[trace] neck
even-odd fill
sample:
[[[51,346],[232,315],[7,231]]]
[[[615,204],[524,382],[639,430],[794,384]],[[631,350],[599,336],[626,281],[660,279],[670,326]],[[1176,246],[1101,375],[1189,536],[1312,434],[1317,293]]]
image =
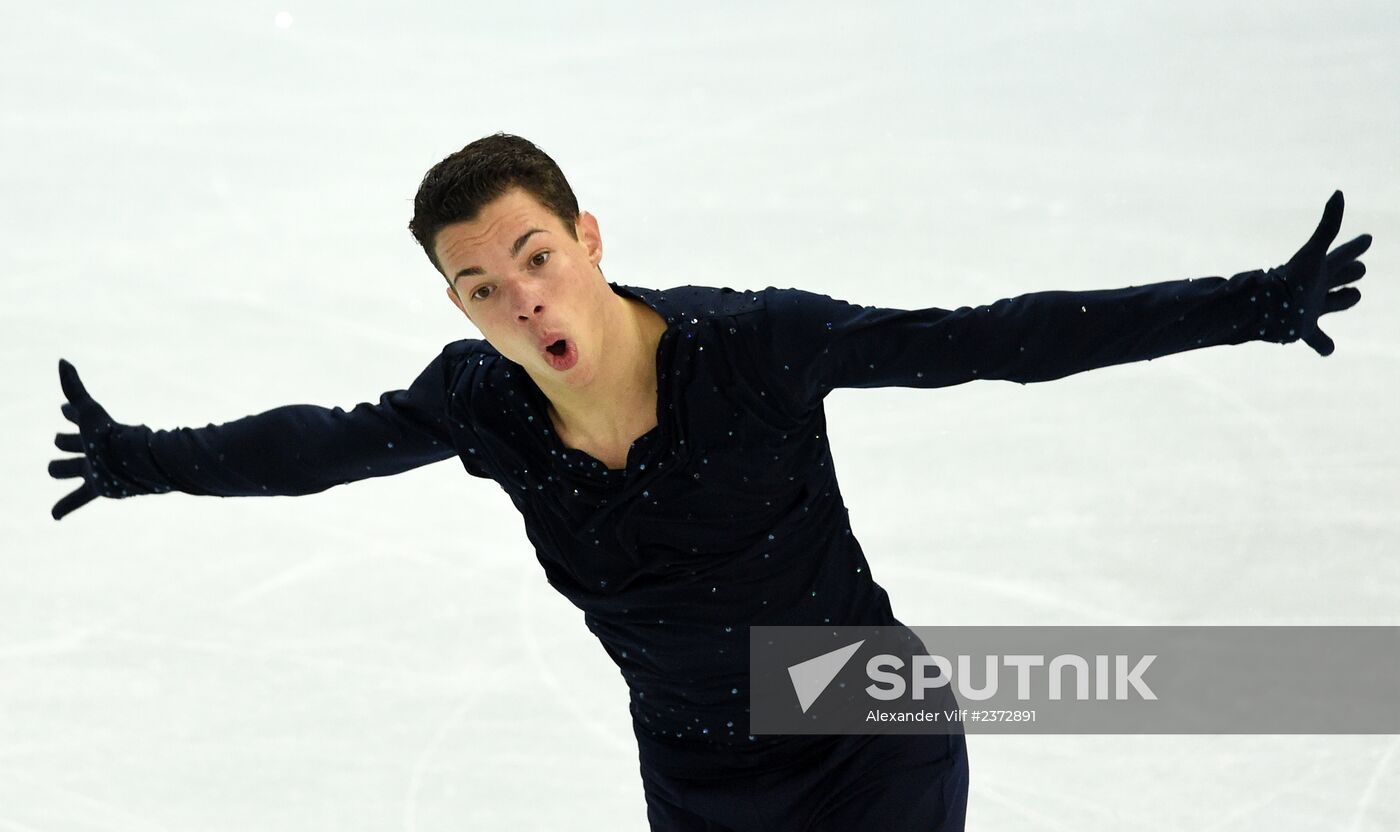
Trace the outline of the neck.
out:
[[[598,377],[584,389],[540,385],[550,403],[550,415],[560,435],[603,442],[629,441],[654,424],[657,398],[656,371],[656,349],[666,326],[664,318],[642,302],[614,295],[616,302],[608,305],[610,318],[600,330],[608,337],[599,353],[611,357],[599,369]]]

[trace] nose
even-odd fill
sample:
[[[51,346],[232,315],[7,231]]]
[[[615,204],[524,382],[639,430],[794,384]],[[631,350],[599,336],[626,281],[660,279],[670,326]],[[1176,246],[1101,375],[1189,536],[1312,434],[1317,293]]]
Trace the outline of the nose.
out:
[[[542,313],[544,308],[541,297],[542,291],[533,284],[517,285],[514,300],[518,320],[523,322]]]

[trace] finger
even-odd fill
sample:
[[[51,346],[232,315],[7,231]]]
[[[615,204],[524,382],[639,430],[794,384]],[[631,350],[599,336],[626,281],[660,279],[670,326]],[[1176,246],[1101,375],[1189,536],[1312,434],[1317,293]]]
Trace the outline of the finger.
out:
[[[1344,260],[1352,260],[1359,256],[1369,249],[1372,239],[1371,234],[1363,234],[1339,246],[1328,253],[1326,260],[1329,265]]]
[[[66,402],[61,405],[61,411],[64,417],[75,424],[80,424],[80,418],[76,408],[71,404]]]
[[[61,478],[83,477],[88,469],[85,457],[75,457],[50,461],[48,471],[53,478]]]
[[[1311,333],[1303,337],[1303,340],[1319,354],[1324,357],[1330,355],[1334,351],[1335,347],[1334,343],[1331,338],[1324,333],[1320,329],[1316,329]]]
[[[60,433],[55,436],[54,444],[56,448],[63,451],[77,453],[84,453],[81,437],[77,434],[65,433]]]
[[[1363,262],[1352,261],[1333,272],[1329,274],[1327,283],[1329,290],[1360,279],[1366,272],[1366,266]]]
[[[1344,206],[1343,193],[1338,189],[1328,200],[1320,223],[1304,248],[1320,252],[1325,252],[1335,238],[1340,229]]]
[[[59,359],[59,373],[62,389],[69,402],[80,409],[94,402],[87,392],[79,378],[75,366],[63,359]]]
[[[81,487],[68,494],[57,502],[51,510],[51,514],[55,520],[61,520],[64,516],[91,501],[95,497],[94,493],[85,487]]]
[[[1348,287],[1328,293],[1325,298],[1323,314],[1344,310],[1354,306],[1361,298],[1361,294],[1358,289]]]

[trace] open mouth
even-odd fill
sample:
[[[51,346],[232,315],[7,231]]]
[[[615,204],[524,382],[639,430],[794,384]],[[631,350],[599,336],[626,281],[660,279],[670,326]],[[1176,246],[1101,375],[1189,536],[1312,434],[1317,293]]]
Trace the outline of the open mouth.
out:
[[[558,371],[565,371],[570,369],[578,362],[578,351],[575,343],[566,338],[560,338],[543,347],[546,359],[552,368]]]

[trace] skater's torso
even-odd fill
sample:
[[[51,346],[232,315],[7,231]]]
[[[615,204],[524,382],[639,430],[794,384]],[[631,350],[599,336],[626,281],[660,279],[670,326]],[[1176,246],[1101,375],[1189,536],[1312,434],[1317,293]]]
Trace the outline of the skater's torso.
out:
[[[482,343],[456,389],[471,392],[461,412],[470,419],[471,434],[462,458],[469,472],[497,480],[524,517],[526,530],[550,584],[586,613],[584,620],[619,667],[632,692],[632,711],[642,729],[700,742],[750,743],[747,714],[748,626],[760,624],[881,624],[893,621],[885,593],[875,582],[850,528],[835,479],[822,409],[798,412],[768,375],[782,370],[764,359],[763,305],[760,295],[698,286],[660,291],[615,286],[615,292],[644,300],[668,322],[658,345],[656,423],[626,448],[576,447],[555,431],[544,396],[523,371]]]

